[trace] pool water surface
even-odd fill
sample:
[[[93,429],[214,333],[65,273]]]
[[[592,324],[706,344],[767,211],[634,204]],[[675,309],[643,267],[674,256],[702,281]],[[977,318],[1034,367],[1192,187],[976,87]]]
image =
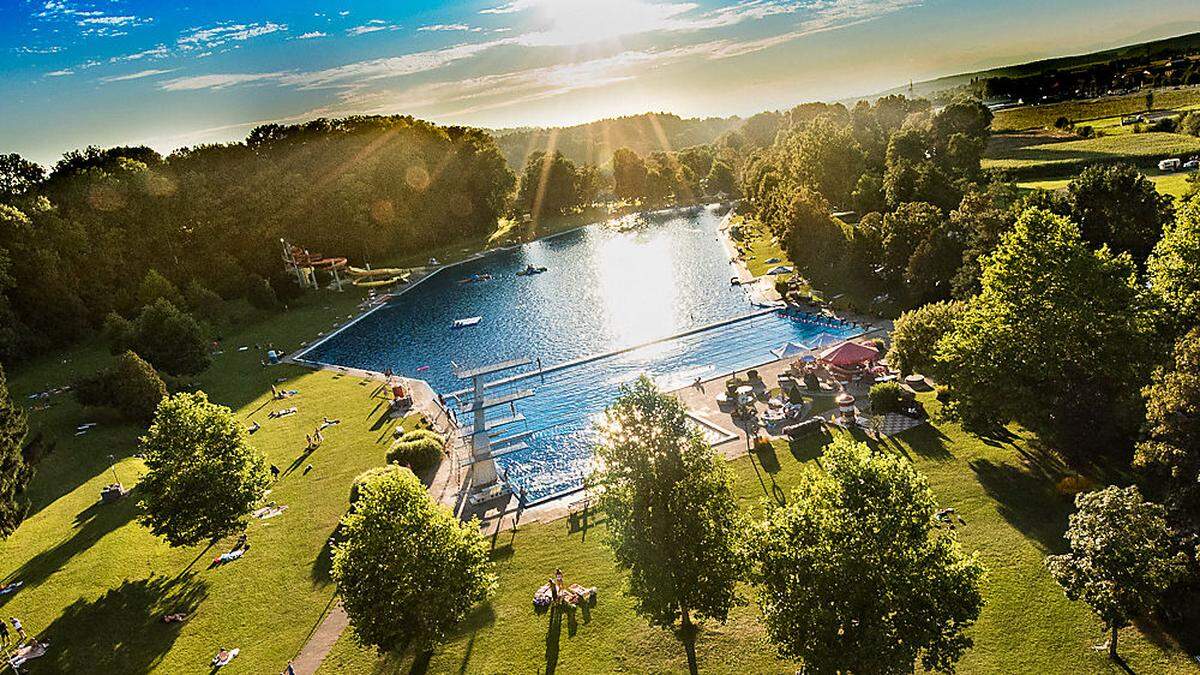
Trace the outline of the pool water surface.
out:
[[[618,395],[619,387],[646,372],[666,390],[773,360],[770,350],[790,340],[810,344],[839,340],[857,331],[847,324],[796,319],[753,307],[743,290],[729,282],[734,272],[719,233],[722,217],[711,207],[686,213],[656,214],[588,226],[443,269],[300,356],[307,361],[396,373],[426,380],[439,393],[447,394],[467,386],[453,377],[454,366],[473,367],[512,358],[527,358],[543,366],[530,365],[524,378],[494,388],[490,393],[531,387],[537,394],[514,405],[526,421],[504,427],[497,435],[531,433],[527,449],[496,459],[501,474],[533,504],[579,488],[591,462],[591,422]],[[477,326],[451,329],[455,319],[483,317]],[[528,265],[547,268],[541,275],[518,276]],[[491,275],[490,280],[462,283],[474,275]]]

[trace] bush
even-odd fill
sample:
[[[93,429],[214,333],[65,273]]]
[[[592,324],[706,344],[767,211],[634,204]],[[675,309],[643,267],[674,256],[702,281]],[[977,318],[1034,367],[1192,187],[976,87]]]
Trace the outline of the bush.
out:
[[[405,470],[396,464],[387,464],[387,465],[371,468],[359,474],[354,480],[351,486],[349,494],[349,502],[352,507],[359,500],[361,487],[366,482],[376,477]]]
[[[779,277],[775,279],[774,285],[775,291],[785,298],[789,290],[789,280]]]
[[[1184,116],[1180,122],[1179,127],[1179,132],[1185,134],[1193,136],[1200,136],[1200,112],[1196,111],[1191,111]]]
[[[257,309],[264,310],[269,310],[277,308],[279,303],[275,291],[267,280],[259,276],[252,276],[249,281],[246,296],[249,303]]]
[[[898,412],[903,409],[905,396],[903,390],[897,382],[886,382],[873,385],[868,393],[873,412],[883,414],[883,413]]]
[[[79,381],[73,387],[76,398],[82,406],[109,407],[116,409],[128,420],[140,423],[149,423],[153,418],[159,404],[168,393],[165,383],[152,366],[132,351],[127,351],[118,358],[113,366],[92,376]]]
[[[160,299],[164,299],[176,305],[182,304],[183,298],[175,284],[154,269],[149,269],[142,281],[138,291],[138,302],[140,306],[150,306]]]
[[[152,305],[144,309],[134,325],[133,349],[157,368],[174,375],[191,375],[204,371],[211,362],[200,326],[193,317],[181,311],[165,299],[159,299]]]
[[[444,441],[440,435],[428,430],[415,430],[404,434],[392,447],[387,454],[387,462],[409,467],[415,472],[420,472],[437,465],[441,461],[444,445]]]
[[[105,318],[101,330],[102,339],[108,346],[110,353],[116,355],[128,350],[134,341],[135,329],[133,323],[115,312],[109,312]]]
[[[185,292],[185,300],[188,310],[195,315],[204,317],[211,322],[223,315],[224,303],[221,297],[198,282],[194,280],[187,288]]]

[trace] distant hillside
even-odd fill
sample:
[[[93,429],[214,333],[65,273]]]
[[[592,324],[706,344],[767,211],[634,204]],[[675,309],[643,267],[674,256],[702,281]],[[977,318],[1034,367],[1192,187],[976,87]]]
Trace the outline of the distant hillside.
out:
[[[724,133],[741,125],[744,121],[739,117],[719,118],[684,118],[668,113],[647,113],[639,115],[607,119],[575,126],[552,128],[527,128],[492,130],[491,132],[510,166],[516,171],[521,170],[529,154],[538,150],[557,150],[572,161],[603,165],[610,161],[613,151],[621,147],[627,147],[642,155],[665,150],[677,150],[691,146],[711,143]]]
[[[913,96],[931,97],[936,93],[958,88],[970,84],[973,80],[999,77],[1018,78],[1054,71],[1066,71],[1115,60],[1127,59],[1150,58],[1161,54],[1200,49],[1200,32],[1192,32],[1184,35],[1128,45],[1095,52],[1040,60],[980,71],[959,74],[911,84]],[[909,94],[909,85],[904,85],[867,97],[871,99],[892,94]]]

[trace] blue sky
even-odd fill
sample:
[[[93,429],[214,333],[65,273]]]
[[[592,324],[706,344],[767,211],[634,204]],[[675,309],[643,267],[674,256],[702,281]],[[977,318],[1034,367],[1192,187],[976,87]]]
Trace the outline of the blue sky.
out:
[[[256,124],[360,113],[406,113],[437,121],[497,127],[573,123],[614,115],[666,109],[684,115],[743,115],[811,100],[844,98],[940,75],[1200,30],[1200,3],[1193,0],[1126,1],[1042,0],[486,0],[470,2],[417,2],[265,0],[246,2],[150,2],[139,0],[0,0],[0,152],[18,152],[46,164],[67,150],[83,146],[145,143],[163,151],[190,144],[239,139]]]

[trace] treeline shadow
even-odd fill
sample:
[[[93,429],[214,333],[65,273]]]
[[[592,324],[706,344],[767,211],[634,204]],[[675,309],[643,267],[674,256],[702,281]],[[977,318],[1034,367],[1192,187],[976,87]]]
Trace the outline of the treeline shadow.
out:
[[[182,623],[163,623],[162,615],[179,613],[191,616],[207,596],[207,584],[192,573],[173,578],[163,576],[125,582],[93,601],[80,599],[68,606],[44,631],[44,637],[51,641],[45,657],[29,664],[39,671],[94,673],[132,673],[149,672],[171,648],[178,637]]]
[[[136,499],[131,493],[118,502],[106,504],[98,500],[76,516],[73,531],[55,545],[42,551],[24,563],[7,578],[6,582],[20,581],[27,587],[37,586],[66,565],[71,559],[92,547],[105,536],[134,520],[139,511]],[[0,596],[0,606],[4,603],[18,593]]]
[[[1057,492],[1052,476],[1006,463],[998,463],[985,459],[975,459],[968,462],[986,493],[997,502],[999,514],[1019,531],[1036,542],[1047,553],[1063,553],[1066,549],[1066,543],[1063,537],[1072,508],[1071,499]]]

